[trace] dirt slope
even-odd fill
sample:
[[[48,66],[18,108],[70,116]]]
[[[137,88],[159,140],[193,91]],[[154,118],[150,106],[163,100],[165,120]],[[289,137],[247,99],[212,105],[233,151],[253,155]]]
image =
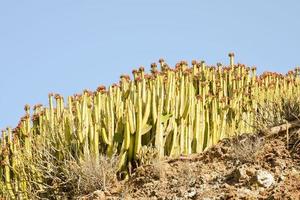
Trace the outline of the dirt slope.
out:
[[[293,200],[300,199],[300,159],[299,130],[293,130],[287,137],[286,133],[277,134],[270,137],[259,135],[251,136],[243,135],[233,139],[225,139],[221,141],[215,146],[203,153],[198,155],[193,155],[173,160],[167,160],[149,165],[139,167],[128,182],[122,183],[106,192],[99,192],[94,195],[93,199],[156,199],[164,200],[187,199],[201,199],[205,200],[222,199],[289,199]]]

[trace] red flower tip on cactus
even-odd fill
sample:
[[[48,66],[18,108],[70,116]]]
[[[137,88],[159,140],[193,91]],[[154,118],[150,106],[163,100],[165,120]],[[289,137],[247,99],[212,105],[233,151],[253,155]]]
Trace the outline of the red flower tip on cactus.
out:
[[[139,69],[139,72],[144,72],[145,70],[145,69],[142,65]]]
[[[83,94],[88,94],[89,92],[89,90],[88,89],[84,89],[83,92]]]
[[[234,53],[232,52],[231,52],[227,55],[230,57],[234,57]]]
[[[133,71],[132,69],[132,74],[134,75],[139,72],[135,69]]]
[[[25,111],[29,111],[30,109],[30,105],[26,104],[24,107],[24,109]]]
[[[181,62],[180,60],[180,65],[183,66],[187,66],[188,64],[188,62],[183,60]]]
[[[142,78],[140,77],[136,77],[135,81],[137,82],[141,82],[142,80]]]
[[[13,131],[12,129],[13,136],[12,140],[13,138],[13,143],[16,144],[18,144],[16,143],[20,140],[19,139],[18,135],[14,132]]]
[[[155,63],[151,63],[151,68],[157,68],[157,64]]]
[[[123,73],[120,77],[120,79],[125,79],[126,74],[125,76]]]
[[[164,71],[168,71],[170,69],[168,65],[166,64],[165,63],[162,67]]]
[[[18,123],[16,128],[19,129],[21,128],[21,123],[22,123],[21,119],[23,118],[21,118]]]
[[[45,110],[41,110],[43,111],[40,111],[39,115],[40,113],[40,116],[45,115]]]
[[[100,92],[107,89],[106,88],[104,85],[101,85],[97,87],[96,91]]]
[[[196,98],[198,100],[202,100],[203,97],[201,95],[197,95]]]
[[[160,64],[164,63],[166,61],[162,58],[160,58],[159,61]]]
[[[151,72],[153,76],[156,76],[158,73],[158,71],[154,69],[152,69]]]
[[[184,70],[183,73],[184,76],[187,76],[191,73],[187,70]]]
[[[94,96],[94,92],[90,91],[86,94],[90,97],[93,97]]]
[[[244,68],[246,67],[245,64],[239,63],[238,62],[239,66],[239,67]]]
[[[130,76],[125,74],[124,74],[120,76],[120,78],[126,80],[126,81],[130,80]]]
[[[14,137],[17,137],[16,133],[17,134],[18,131],[19,133],[19,127],[14,127],[16,128],[12,129],[12,133],[14,134]]]
[[[288,71],[289,76],[290,75],[294,74],[294,72],[290,70],[291,71]]]
[[[144,77],[146,80],[150,80],[151,79],[151,75],[149,74],[145,74]]]
[[[30,118],[31,117],[27,114],[25,114],[21,119],[21,121],[25,122],[26,120]]]
[[[149,80],[155,80],[155,76],[154,75],[150,75],[149,78]]]
[[[60,99],[62,97],[58,94],[55,94],[54,97],[56,99]]]
[[[34,122],[38,119],[38,115],[37,114],[33,114],[35,115],[32,115],[31,120]]]
[[[33,109],[34,111],[42,106],[41,104],[37,104],[33,106]]]
[[[116,83],[114,83],[113,85],[112,83],[112,88],[118,88],[120,86]]]
[[[193,66],[198,64],[196,60],[192,60],[192,62],[191,62]]]

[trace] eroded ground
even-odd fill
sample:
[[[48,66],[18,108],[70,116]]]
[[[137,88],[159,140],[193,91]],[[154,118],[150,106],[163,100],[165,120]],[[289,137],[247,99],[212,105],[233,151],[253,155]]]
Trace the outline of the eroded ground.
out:
[[[222,140],[218,144],[199,155],[193,155],[173,160],[167,160],[149,165],[139,167],[128,182],[117,184],[115,188],[111,188],[106,192],[99,192],[92,197],[94,199],[163,199],[169,200],[176,199],[201,199],[205,200],[222,199],[289,199],[293,200],[300,199],[300,158],[299,131],[295,130],[288,134],[284,133],[277,134],[270,137],[259,135],[251,136],[243,135],[231,140],[227,139]]]

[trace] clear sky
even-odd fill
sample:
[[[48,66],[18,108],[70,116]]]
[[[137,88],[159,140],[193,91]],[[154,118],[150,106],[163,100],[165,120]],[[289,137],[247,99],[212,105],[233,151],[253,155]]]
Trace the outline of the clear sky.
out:
[[[9,126],[14,127],[23,113],[23,107],[27,102],[31,105],[38,103],[47,104],[47,93],[56,92],[66,96],[81,92],[85,88],[93,90],[100,84],[109,85],[117,81],[122,73],[130,73],[133,69],[142,65],[149,69],[150,63],[162,58],[172,65],[181,60],[204,60],[209,64],[220,62],[228,64],[227,54],[231,51],[235,52],[237,62],[257,66],[260,71],[268,70],[285,72],[300,64],[300,0],[255,0],[247,1],[235,0],[128,0],[42,0],[19,0],[1,0],[0,6],[0,129]]]

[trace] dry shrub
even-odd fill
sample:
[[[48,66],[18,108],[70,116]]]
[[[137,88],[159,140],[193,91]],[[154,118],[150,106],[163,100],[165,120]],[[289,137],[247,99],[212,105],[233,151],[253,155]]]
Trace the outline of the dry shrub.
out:
[[[282,97],[279,101],[275,102],[264,102],[264,104],[259,105],[256,111],[255,128],[260,133],[268,134],[269,128],[297,120],[300,121],[300,97],[296,97],[290,98]],[[296,130],[289,130],[286,132],[287,144],[287,149],[291,148],[293,152],[300,143],[300,132],[297,128]]]
[[[256,113],[255,126],[258,131],[259,131],[285,123],[287,121],[291,121],[300,119],[300,97],[292,98],[286,98],[282,97],[278,102],[265,102],[264,104],[258,105],[258,107]]]
[[[154,180],[158,180],[163,179],[165,175],[166,163],[162,160],[159,159],[158,155],[158,151],[155,147],[149,146],[142,146],[142,147],[138,154],[137,155],[137,159],[138,165],[136,170],[143,170],[145,165],[146,166],[151,167],[146,169],[150,170],[147,172],[149,176],[153,178]]]
[[[104,156],[100,156],[97,162],[96,159],[89,157],[79,163],[75,162],[69,163],[68,167],[71,173],[67,173],[66,175],[70,181],[72,179],[72,184],[75,190],[75,195],[79,197],[83,195],[86,197],[89,195],[93,194],[93,192],[98,190],[105,191],[115,185],[117,181],[117,164],[118,160],[116,155],[111,158]],[[75,176],[76,178],[71,179]]]
[[[158,162],[158,152],[156,148],[151,146],[142,146],[142,147],[138,154],[137,155],[137,160],[139,163],[139,165],[147,165],[152,164]]]
[[[258,152],[262,147],[264,143],[264,139],[263,138],[258,136],[259,135],[251,135],[246,134],[238,136],[234,138],[233,137],[232,148],[231,146],[232,151],[232,155],[235,160],[242,163],[252,163],[254,162]]]
[[[57,157],[55,149],[49,149],[41,147],[37,147],[31,160],[29,156],[24,154],[23,162],[18,168],[23,170],[23,174],[27,182],[28,194],[33,199],[79,199],[91,195],[96,191],[104,191],[112,186],[117,180],[117,164],[118,158],[114,155],[110,158],[101,155],[97,159],[87,155],[80,162],[71,155],[71,153],[65,150],[62,155],[63,159],[57,159]]]

